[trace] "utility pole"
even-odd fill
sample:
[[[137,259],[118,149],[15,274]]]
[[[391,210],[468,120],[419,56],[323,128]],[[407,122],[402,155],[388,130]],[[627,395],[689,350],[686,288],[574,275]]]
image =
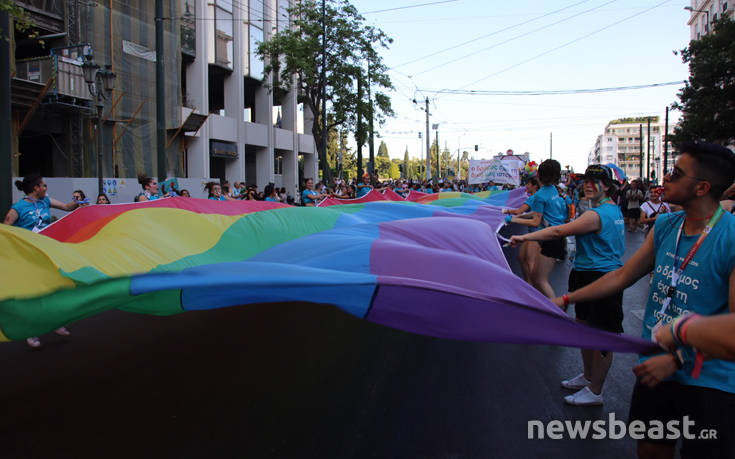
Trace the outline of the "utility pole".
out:
[[[650,176],[651,144],[651,128],[650,124],[652,119],[648,116],[647,125],[647,150],[646,173],[646,179],[650,180],[651,176]]]
[[[429,119],[429,100],[427,96],[425,100],[426,124],[426,153],[427,151],[426,158],[426,180],[431,180],[431,161],[430,142]]]
[[[418,131],[418,137],[420,140],[420,149],[421,153],[419,167],[418,175],[420,178],[423,177],[423,149],[423,145],[422,132]]]
[[[552,159],[553,145],[553,132],[550,132],[550,152],[549,159]]]
[[[666,109],[665,118],[664,144],[664,158],[662,176],[662,184],[663,182],[663,176],[667,174],[668,168],[667,158],[668,156],[668,137],[669,115],[669,108],[667,105]]]
[[[362,110],[360,106],[362,103],[362,74],[358,80],[357,88],[358,92],[358,100],[357,123],[356,135],[357,149],[357,181],[359,182],[362,178],[364,174],[363,167],[363,159],[362,148],[364,140],[362,120]]]
[[[343,132],[341,128],[340,127],[339,134],[339,138],[338,136],[339,142],[339,170],[338,177],[340,180],[342,179],[343,171],[344,146],[343,141]]]
[[[166,134],[165,79],[164,44],[164,29],[163,25],[164,17],[164,11],[163,0],[156,0],[156,108],[157,138],[157,169],[158,181],[162,182],[166,180],[167,171],[166,152],[167,135]],[[98,131],[98,136],[102,133]]]
[[[11,134],[12,130],[11,113],[10,44],[10,40],[0,36],[0,67],[7,69],[0,72],[0,216],[4,217],[12,205],[12,139]],[[4,35],[12,33],[11,24],[8,12],[0,9],[0,29]]]
[[[642,124],[639,124],[639,150],[640,154],[639,158],[640,174],[642,180],[643,178],[643,131]]]
[[[369,104],[369,169],[371,176],[371,182],[372,180],[372,176],[375,172],[374,142],[373,115],[373,103],[371,95],[371,63],[368,59],[368,82],[367,89]]]
[[[326,4],[325,0],[322,0],[322,60],[321,79],[323,83],[321,96],[322,98],[321,118],[322,130],[322,150],[324,153],[325,164],[322,164],[323,175],[323,179],[327,180],[331,174],[328,173],[329,168],[326,156],[327,152],[327,126],[326,103]]]
[[[435,128],[435,138],[437,149],[436,153],[437,157],[437,176],[440,180],[441,178],[441,172],[440,151],[438,133],[438,124],[434,124]]]

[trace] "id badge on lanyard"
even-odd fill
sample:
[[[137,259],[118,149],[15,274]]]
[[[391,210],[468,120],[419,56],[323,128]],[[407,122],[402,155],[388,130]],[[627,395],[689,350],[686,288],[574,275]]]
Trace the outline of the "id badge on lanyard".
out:
[[[676,265],[677,263],[678,250],[685,221],[682,222],[677,235],[672,272],[671,282],[666,291],[666,297],[659,312],[660,318],[651,330],[651,338],[655,343],[655,337],[656,333],[663,325],[664,315],[668,308],[675,294],[679,279],[681,275],[715,225],[716,225],[724,213],[722,207],[719,207],[683,260],[681,266],[677,269]]]

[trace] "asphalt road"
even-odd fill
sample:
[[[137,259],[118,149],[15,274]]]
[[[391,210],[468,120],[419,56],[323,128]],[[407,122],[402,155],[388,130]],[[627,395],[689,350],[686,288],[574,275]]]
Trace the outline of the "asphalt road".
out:
[[[627,419],[636,356],[617,354],[605,386],[603,407],[572,407],[564,404],[560,380],[576,375],[582,367],[577,348],[460,342],[413,335],[357,320],[331,307],[307,304],[284,304],[241,307],[166,317],[145,316],[113,311],[70,325],[73,337],[43,336],[44,348],[32,351],[22,343],[0,344],[0,458],[106,458],[110,457],[175,458],[458,458],[614,458],[635,456],[634,440],[528,440],[528,420],[570,420]],[[639,335],[641,322],[633,311],[642,309],[648,289],[647,277],[625,291],[626,333]],[[567,265],[558,264],[552,276],[557,293],[566,291]],[[628,233],[628,257],[641,243],[644,235]]]

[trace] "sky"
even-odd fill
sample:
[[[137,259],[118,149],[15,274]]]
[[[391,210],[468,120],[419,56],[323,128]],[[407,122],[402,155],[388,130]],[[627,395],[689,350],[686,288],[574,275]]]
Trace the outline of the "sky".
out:
[[[456,154],[458,147],[469,152],[475,159],[487,159],[510,148],[517,153],[530,152],[532,160],[540,161],[552,155],[564,168],[567,164],[577,171],[586,168],[588,155],[608,121],[623,117],[657,115],[663,119],[666,107],[677,100],[676,94],[688,77],[688,68],[674,52],[687,46],[689,39],[687,0],[516,0],[505,2],[486,0],[458,0],[435,3],[439,0],[351,0],[369,24],[378,27],[394,40],[389,49],[381,52],[396,90],[390,93],[395,116],[376,130],[375,148],[385,140],[391,158],[402,158],[407,147],[410,156],[418,158],[425,149],[425,139],[418,139],[418,131],[425,132],[425,97],[430,99],[431,124],[439,123],[439,144]],[[547,95],[462,95],[442,93],[438,90],[521,91],[552,91],[623,87],[676,82],[676,84],[642,89],[586,94]],[[675,121],[680,114],[671,111],[670,120]],[[433,128],[430,133],[433,142],[436,134]]]

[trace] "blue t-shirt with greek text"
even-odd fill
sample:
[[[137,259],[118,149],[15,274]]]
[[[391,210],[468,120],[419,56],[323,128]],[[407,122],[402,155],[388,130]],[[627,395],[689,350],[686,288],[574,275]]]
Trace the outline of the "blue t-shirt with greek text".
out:
[[[735,263],[735,214],[725,213],[706,238],[679,278],[676,290],[671,302],[663,315],[663,323],[668,324],[687,310],[705,316],[717,315],[729,313],[729,279]],[[684,211],[667,214],[660,214],[655,222],[654,229],[655,264],[653,280],[645,312],[642,334],[642,338],[650,340],[652,329],[661,318],[661,311],[672,276],[674,256],[679,267],[700,235],[686,236],[683,231],[677,252],[676,247],[677,234],[684,218]],[[697,380],[691,377],[692,362],[688,361],[682,370],[677,371],[669,379],[683,384],[713,388],[735,394],[735,362],[729,362],[717,359],[704,360],[700,376]],[[642,362],[649,357],[641,357]]]

